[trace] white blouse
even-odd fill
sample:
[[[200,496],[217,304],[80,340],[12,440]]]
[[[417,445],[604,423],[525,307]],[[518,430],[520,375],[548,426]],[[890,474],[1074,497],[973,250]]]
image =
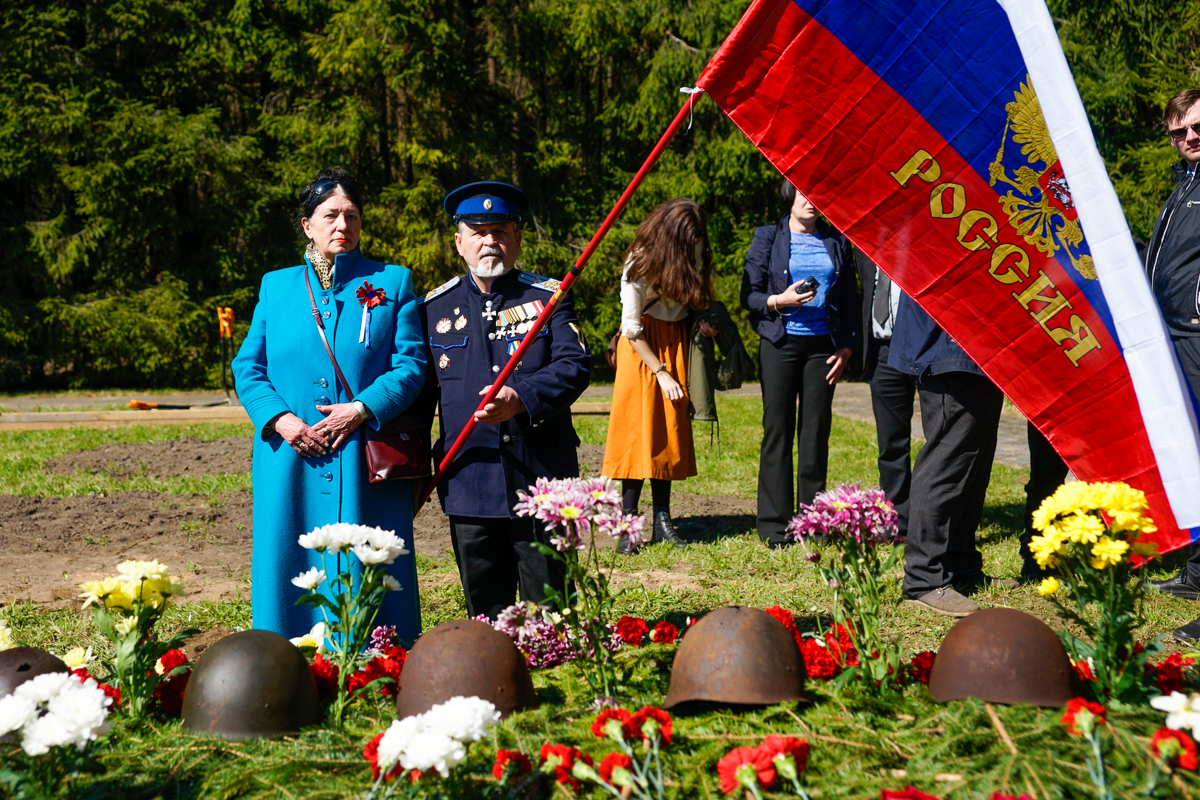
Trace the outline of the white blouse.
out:
[[[688,313],[688,307],[665,298],[660,298],[653,288],[641,280],[629,281],[627,277],[629,267],[627,263],[622,273],[620,294],[622,311],[621,316],[621,329],[626,338],[636,339],[641,336],[643,329],[641,318],[644,313],[658,320],[672,322],[684,319]],[[653,305],[647,306],[656,299]]]

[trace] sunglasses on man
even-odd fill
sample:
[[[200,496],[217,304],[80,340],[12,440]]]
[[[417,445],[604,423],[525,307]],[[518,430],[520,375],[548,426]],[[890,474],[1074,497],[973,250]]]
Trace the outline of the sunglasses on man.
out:
[[[1184,138],[1189,129],[1193,132],[1200,134],[1200,123],[1196,123],[1188,126],[1167,130],[1171,139],[1178,140]]]

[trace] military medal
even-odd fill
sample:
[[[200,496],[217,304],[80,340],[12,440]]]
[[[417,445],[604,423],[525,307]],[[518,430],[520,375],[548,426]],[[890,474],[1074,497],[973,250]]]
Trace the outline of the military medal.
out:
[[[492,309],[493,301],[488,299],[486,302],[486,308],[481,315],[489,322],[497,316],[497,312]]]
[[[443,353],[439,358],[438,365],[441,370],[445,370],[449,364],[450,360],[447,354]]]
[[[451,320],[448,318],[441,318],[436,325],[435,329],[437,333],[442,334],[450,333],[451,327]]]
[[[465,317],[459,316],[455,322],[454,325],[455,330],[462,330],[467,325],[467,321]]]
[[[456,307],[453,311],[454,315],[459,315],[461,312],[460,308]]]

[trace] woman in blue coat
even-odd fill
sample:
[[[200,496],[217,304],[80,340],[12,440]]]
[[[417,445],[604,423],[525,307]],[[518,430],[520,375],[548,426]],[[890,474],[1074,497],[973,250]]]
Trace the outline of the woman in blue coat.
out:
[[[253,453],[254,521],[252,576],[253,626],[294,638],[308,632],[323,617],[320,611],[293,604],[304,591],[290,581],[311,567],[321,567],[320,554],[300,547],[297,538],[321,525],[342,522],[392,529],[405,541],[410,552],[397,558],[388,570],[402,588],[387,594],[377,624],[395,625],[402,640],[411,643],[420,631],[419,599],[412,545],[412,493],[409,481],[368,482],[362,442],[362,424],[378,429],[407,408],[418,396],[427,364],[410,272],[406,268],[369,261],[358,249],[363,204],[357,183],[342,169],[323,170],[301,194],[303,232],[310,239],[303,264],[265,274],[249,331],[233,364],[238,394],[256,429]],[[338,379],[318,333],[305,280],[306,273],[330,345],[355,398],[353,403]]]

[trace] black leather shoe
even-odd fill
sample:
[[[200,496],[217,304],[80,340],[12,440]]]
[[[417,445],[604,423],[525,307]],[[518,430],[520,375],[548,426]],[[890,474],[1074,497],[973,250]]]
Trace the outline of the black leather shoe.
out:
[[[1200,588],[1187,580],[1184,572],[1182,569],[1178,574],[1165,580],[1159,581],[1149,581],[1152,587],[1162,592],[1178,597],[1189,599],[1200,599]]]
[[[1171,635],[1176,641],[1186,643],[1191,643],[1200,639],[1200,617],[1173,631]]]
[[[624,555],[632,555],[633,549],[630,544],[628,534],[621,534],[618,539],[616,549],[617,553]]]
[[[668,513],[663,510],[655,514],[652,535],[652,542],[668,542],[677,547],[685,547],[686,543],[679,535],[672,522]]]

